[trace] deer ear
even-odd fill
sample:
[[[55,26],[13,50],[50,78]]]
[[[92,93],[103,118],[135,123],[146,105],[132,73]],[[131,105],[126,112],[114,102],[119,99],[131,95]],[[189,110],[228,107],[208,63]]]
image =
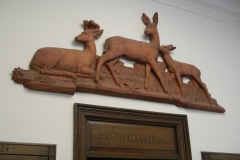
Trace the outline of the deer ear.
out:
[[[158,24],[158,13],[156,11],[153,17],[153,22],[157,24]]]
[[[144,13],[142,15],[142,20],[145,25],[149,24],[150,22],[150,20],[148,16]]]

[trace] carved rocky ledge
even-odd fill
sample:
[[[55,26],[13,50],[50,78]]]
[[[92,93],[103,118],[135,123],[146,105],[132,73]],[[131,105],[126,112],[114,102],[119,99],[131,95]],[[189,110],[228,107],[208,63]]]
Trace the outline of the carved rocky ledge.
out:
[[[156,75],[152,73],[150,73],[148,89],[144,89],[145,77],[145,65],[143,64],[135,63],[134,68],[125,67],[123,63],[119,61],[114,68],[115,72],[122,83],[120,86],[117,85],[109,71],[104,65],[97,84],[93,78],[73,78],[65,76],[44,75],[34,70],[24,70],[20,68],[15,68],[12,75],[12,78],[16,83],[23,84],[23,86],[31,90],[68,94],[72,95],[76,92],[81,92],[98,94],[112,96],[120,97],[143,100],[165,103],[174,104],[179,107],[221,113],[225,112],[225,109],[217,104],[217,101],[213,98],[211,98],[211,103],[202,88],[194,89],[194,85],[192,81],[190,81],[187,83],[183,83],[183,89],[184,91],[182,95],[180,90],[175,77],[173,73],[167,72],[165,70],[166,66],[165,63],[158,62],[158,67],[162,74],[165,85],[168,89],[168,94],[165,93]]]

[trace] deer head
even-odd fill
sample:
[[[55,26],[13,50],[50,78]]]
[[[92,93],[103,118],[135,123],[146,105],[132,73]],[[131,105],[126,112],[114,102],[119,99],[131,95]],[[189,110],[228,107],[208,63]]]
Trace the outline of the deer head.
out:
[[[172,51],[176,49],[176,47],[172,45],[162,45],[161,47],[160,45],[159,51],[160,49],[160,53],[164,54],[170,52],[168,51]]]
[[[102,35],[103,31],[103,30],[104,29],[100,30],[100,26],[92,20],[89,21],[85,20],[83,21],[84,27],[84,31],[82,33],[75,37],[75,41],[81,42],[85,42],[93,40],[98,38]]]
[[[158,13],[156,11],[153,17],[153,22],[151,22],[148,16],[144,13],[142,15],[142,19],[143,23],[147,26],[145,30],[145,34],[149,35],[157,32],[158,17]]]

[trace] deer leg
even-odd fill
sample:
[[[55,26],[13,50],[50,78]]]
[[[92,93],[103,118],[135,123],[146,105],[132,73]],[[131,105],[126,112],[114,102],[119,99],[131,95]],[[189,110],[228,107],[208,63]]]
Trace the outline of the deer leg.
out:
[[[120,55],[116,54],[113,54],[115,53],[111,51],[107,51],[103,56],[99,57],[98,63],[97,65],[96,72],[95,81],[97,82],[99,78],[100,72],[103,64],[105,64],[105,62],[112,60],[120,56],[121,54]]]
[[[182,81],[180,73],[175,72],[175,74],[174,72],[177,82],[177,83],[180,89],[181,95],[183,95],[183,88]]]
[[[173,91],[173,85],[174,79],[176,79],[175,73],[169,72],[170,73],[170,77],[168,81],[168,86],[172,87],[168,90],[170,90],[169,93],[172,93]]]
[[[42,68],[44,69],[41,69],[40,73],[48,75],[52,75],[65,76],[69,77],[76,78],[76,74],[71,72],[65,71],[56,70],[48,69]]]
[[[162,77],[161,73],[158,69],[156,61],[153,59],[148,61],[151,66],[158,77],[160,81],[160,83],[162,86],[165,93],[168,94],[167,88],[166,90],[163,80],[162,82]]]
[[[114,80],[119,87],[121,87],[121,84],[118,79],[116,73],[115,75],[114,66],[119,60],[119,58],[117,58],[115,59],[114,60],[107,63],[107,67],[109,70]]]
[[[145,83],[144,87],[146,90],[148,86],[150,73],[151,67],[148,63],[146,63],[145,68],[146,75],[145,78]]]
[[[88,67],[83,67],[78,69],[79,76],[87,78],[96,76],[94,75],[94,71]]]
[[[96,70],[95,81],[97,82],[99,78],[100,73],[102,66],[106,61],[103,57],[102,55],[101,57],[99,57]]]
[[[195,93],[191,95],[193,95],[192,99],[196,102],[197,98],[197,95],[199,87],[198,83],[194,80],[192,82],[194,86],[194,89]]]
[[[199,77],[193,77],[194,79],[200,86],[204,91],[208,99],[210,104],[212,104],[211,98],[209,94],[205,84],[203,83]]]

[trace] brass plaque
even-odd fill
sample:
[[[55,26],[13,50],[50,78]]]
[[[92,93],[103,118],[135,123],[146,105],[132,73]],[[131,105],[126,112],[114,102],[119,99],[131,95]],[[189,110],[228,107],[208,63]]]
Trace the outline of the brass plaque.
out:
[[[1,142],[0,140],[0,160],[56,160],[56,145],[45,144],[41,144],[23,143],[5,142]]]

